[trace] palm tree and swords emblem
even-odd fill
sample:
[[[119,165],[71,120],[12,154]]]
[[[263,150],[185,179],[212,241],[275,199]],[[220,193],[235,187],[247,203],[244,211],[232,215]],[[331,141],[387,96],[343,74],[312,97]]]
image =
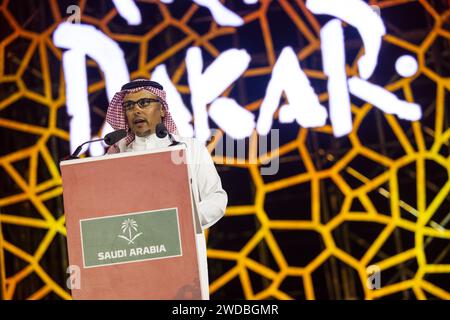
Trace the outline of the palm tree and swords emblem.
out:
[[[123,235],[118,235],[118,237],[128,241],[128,244],[134,244],[134,242],[139,236],[143,234],[142,232],[138,232],[138,225],[136,221],[133,219],[129,218],[123,221],[121,228]],[[137,233],[133,237],[133,231]]]

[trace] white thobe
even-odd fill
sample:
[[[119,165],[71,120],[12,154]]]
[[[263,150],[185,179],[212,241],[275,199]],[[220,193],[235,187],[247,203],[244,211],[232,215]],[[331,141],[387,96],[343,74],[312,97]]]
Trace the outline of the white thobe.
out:
[[[201,225],[203,230],[207,229],[215,223],[224,215],[227,203],[227,193],[223,190],[220,178],[215,167],[212,159],[206,147],[195,139],[182,137],[173,134],[173,138],[177,141],[185,143],[189,170],[192,178],[191,186]],[[162,139],[158,138],[155,133],[145,137],[135,137],[135,140],[126,147],[124,138],[117,144],[121,152],[125,152],[142,151],[168,147],[171,143],[168,136]],[[209,287],[207,263],[206,243],[203,231],[201,234],[196,235],[201,287],[202,295],[205,299],[209,299]]]

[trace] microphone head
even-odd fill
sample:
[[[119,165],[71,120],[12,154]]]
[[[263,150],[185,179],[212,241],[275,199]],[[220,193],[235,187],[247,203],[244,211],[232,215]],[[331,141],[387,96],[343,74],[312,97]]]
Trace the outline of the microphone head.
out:
[[[161,139],[167,136],[168,134],[168,133],[167,129],[163,123],[159,123],[156,125],[155,132],[158,138],[162,138]]]
[[[107,134],[104,138],[104,142],[108,145],[112,145],[127,136],[127,131],[124,129],[120,129]]]

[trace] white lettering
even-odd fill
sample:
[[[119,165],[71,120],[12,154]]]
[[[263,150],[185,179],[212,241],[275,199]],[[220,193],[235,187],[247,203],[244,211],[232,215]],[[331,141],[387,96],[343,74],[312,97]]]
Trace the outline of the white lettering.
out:
[[[87,86],[85,56],[87,55],[97,62],[105,77],[107,96],[111,100],[115,92],[119,91],[122,85],[129,81],[129,75],[123,52],[116,42],[92,26],[81,24],[72,24],[67,22],[59,24],[53,35],[53,41],[57,47],[64,48],[69,50],[63,53],[63,66],[66,85],[66,99],[69,115],[72,116],[70,128],[70,133],[71,153],[75,150],[77,146],[90,139],[91,135],[90,120],[90,115],[87,94]],[[99,149],[91,149],[91,154],[96,156]],[[102,134],[105,135],[111,131],[103,130]],[[105,127],[107,130],[111,127]]]
[[[228,135],[234,139],[242,139],[250,136],[255,127],[259,135],[267,135],[272,126],[274,113],[279,109],[279,122],[286,123],[296,122],[306,128],[325,126],[327,114],[300,65],[296,54],[291,47],[284,47],[275,63],[255,126],[255,116],[232,99],[219,96],[241,76],[249,66],[250,57],[244,49],[230,49],[223,52],[204,70],[201,50],[197,46],[187,49],[186,60],[187,75],[191,94],[192,114],[183,102],[164,65],[159,66],[152,72],[152,79],[161,83],[166,89],[171,112],[181,135],[190,137],[194,136],[203,143],[212,135],[207,121],[209,117]],[[351,133],[352,126],[349,93],[370,103],[384,112],[409,121],[416,121],[422,117],[421,106],[400,99],[382,87],[367,82],[375,69],[385,28],[381,18],[362,0],[339,1],[335,0],[306,0],[306,7],[314,13],[331,15],[354,26],[360,34],[363,41],[365,54],[358,61],[360,78],[346,79],[344,41],[340,20],[330,20],[321,30],[321,42],[324,71],[328,78],[330,117],[335,137],[339,137]],[[55,46],[69,50],[63,52],[63,67],[66,86],[67,108],[70,118],[70,134],[71,152],[83,142],[92,138],[90,124],[90,116],[87,87],[86,55],[96,61],[104,74],[107,94],[109,99],[130,79],[122,50],[116,42],[92,26],[84,24],[72,24],[67,22],[58,25],[53,36]],[[239,26],[243,23],[242,18],[228,9],[220,1],[192,0],[197,4],[208,8],[218,24]],[[113,0],[118,12],[130,24],[141,24],[142,17],[136,4],[130,0],[123,1]],[[396,68],[401,76],[410,76],[417,72],[417,61],[411,57],[400,57],[397,62]],[[94,143],[89,146],[92,155],[104,154],[103,145]],[[101,133],[102,137],[113,130],[110,125],[104,125]],[[279,106],[283,91],[289,104]],[[255,4],[258,0],[245,0],[245,4]],[[194,115],[195,121],[194,128],[191,123]],[[165,4],[173,0],[164,0]]]
[[[344,39],[341,21],[334,18],[322,28],[320,33],[323,65],[324,71],[328,78],[329,106],[330,118],[333,130],[334,136],[340,137],[350,133],[352,129],[351,107],[349,94],[347,86],[347,80],[345,68],[345,56]]]
[[[230,49],[220,54],[203,73],[203,61],[201,51],[198,47],[188,49],[186,57],[186,64],[189,84],[191,91],[191,101],[194,113],[196,138],[204,143],[210,137],[210,131],[208,123],[208,114],[206,109],[206,105],[212,102],[236,80],[238,79],[247,68],[251,59],[246,50]]]
[[[140,25],[142,21],[141,13],[133,0],[113,0],[113,2],[116,8],[118,13],[126,20],[129,25]]]
[[[167,98],[167,102],[170,107],[170,111],[174,121],[176,125],[180,135],[184,137],[193,137],[194,134],[192,125],[190,123],[192,119],[192,116],[188,109],[185,105],[179,93],[169,77],[165,65],[160,65],[155,68],[152,74],[151,79],[161,84],[166,92]]]
[[[306,5],[309,10],[316,14],[326,14],[334,16],[354,26],[361,35],[366,53],[359,59],[358,64],[360,74],[363,79],[368,79],[373,73],[377,64],[378,56],[382,41],[382,37],[386,32],[384,25],[380,17],[372,9],[368,4],[361,0],[347,0],[343,1],[329,0],[307,0]]]
[[[257,130],[259,134],[267,135],[271,128],[274,114],[279,104],[283,90],[286,94],[289,104],[281,107],[280,112],[280,122],[288,123],[296,119],[298,124],[306,128],[323,126],[326,122],[327,114],[326,109],[321,105],[317,96],[314,92],[307,77],[300,67],[297,57],[291,47],[286,47],[282,51],[273,69],[272,78],[270,79],[264,99],[260,108],[260,113],[257,124]]]

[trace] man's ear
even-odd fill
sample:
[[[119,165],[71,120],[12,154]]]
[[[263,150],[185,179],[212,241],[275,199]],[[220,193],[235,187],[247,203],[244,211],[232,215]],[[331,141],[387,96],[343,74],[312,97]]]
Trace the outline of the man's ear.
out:
[[[160,110],[160,114],[161,118],[164,118],[165,116],[165,112],[163,107],[161,105]]]

